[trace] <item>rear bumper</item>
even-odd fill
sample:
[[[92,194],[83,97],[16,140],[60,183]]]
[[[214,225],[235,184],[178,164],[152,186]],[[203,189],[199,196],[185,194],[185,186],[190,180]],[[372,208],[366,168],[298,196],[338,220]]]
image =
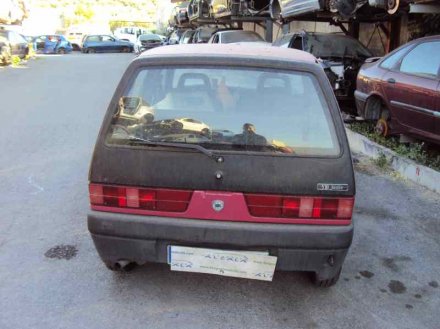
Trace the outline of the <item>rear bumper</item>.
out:
[[[213,248],[239,250],[269,250],[270,254],[278,257],[277,270],[298,271],[309,271],[318,273],[321,278],[331,277],[337,273],[343,262],[353,237],[353,226],[335,226],[295,225],[228,222],[144,216],[119,214],[91,211],[88,215],[88,226],[98,253],[104,262],[111,264],[121,260],[127,260],[142,264],[148,262],[167,263],[167,245],[195,246]]]

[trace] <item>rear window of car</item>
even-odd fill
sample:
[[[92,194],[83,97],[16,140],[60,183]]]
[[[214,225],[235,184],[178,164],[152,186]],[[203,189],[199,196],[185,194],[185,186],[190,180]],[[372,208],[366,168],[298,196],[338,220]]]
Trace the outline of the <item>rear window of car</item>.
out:
[[[370,51],[357,40],[353,38],[344,35],[332,34],[310,34],[305,37],[305,51],[309,52],[318,58],[326,58],[337,57],[341,58],[349,56],[365,58],[371,57],[374,55]]]
[[[148,34],[143,34],[145,35],[140,35],[139,38],[140,41],[161,41],[161,39],[158,35]]]
[[[132,83],[120,99],[107,134],[107,143],[112,144],[137,146],[141,141],[198,144],[207,149],[235,152],[255,152],[276,155],[309,156],[337,156],[340,152],[339,145],[329,108],[320,85],[313,74],[301,72],[235,67],[153,67],[141,69],[137,74]]]
[[[264,41],[259,35],[253,32],[245,31],[235,31],[231,32],[227,32],[223,33],[222,39],[222,43],[227,43],[246,42],[260,42]]]

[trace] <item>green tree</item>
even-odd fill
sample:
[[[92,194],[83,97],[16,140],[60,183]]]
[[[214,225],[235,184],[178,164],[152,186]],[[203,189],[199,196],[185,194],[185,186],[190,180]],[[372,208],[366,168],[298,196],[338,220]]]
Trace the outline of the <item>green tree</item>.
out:
[[[92,8],[91,7],[79,4],[78,4],[74,12],[75,16],[81,18],[86,21],[90,21],[93,17],[94,16],[94,12]]]

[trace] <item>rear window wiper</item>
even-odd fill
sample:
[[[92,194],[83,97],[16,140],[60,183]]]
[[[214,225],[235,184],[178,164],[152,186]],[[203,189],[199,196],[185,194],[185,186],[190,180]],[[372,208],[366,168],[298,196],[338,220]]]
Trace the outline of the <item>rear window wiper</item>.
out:
[[[131,136],[127,139],[131,142],[136,142],[136,144],[138,144],[150,146],[159,146],[176,148],[187,149],[197,150],[202,153],[215,160],[218,161],[219,156],[217,156],[211,151],[199,145],[195,144],[174,143],[170,142],[166,142],[154,141],[137,137],[133,136]]]

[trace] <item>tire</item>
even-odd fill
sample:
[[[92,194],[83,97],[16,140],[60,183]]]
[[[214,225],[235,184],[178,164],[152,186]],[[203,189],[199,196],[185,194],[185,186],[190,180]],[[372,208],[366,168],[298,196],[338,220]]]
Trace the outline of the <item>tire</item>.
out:
[[[130,48],[128,47],[122,47],[121,50],[121,52],[125,53],[129,53],[130,52]]]
[[[89,48],[88,50],[87,48],[87,53],[92,54],[96,53],[96,50],[93,48]]]
[[[270,8],[270,15],[272,19],[277,21],[282,22],[283,20],[281,14],[281,8],[279,3],[278,0],[274,0],[271,5]]]
[[[375,127],[375,131],[379,136],[386,137],[390,136],[391,126],[391,115],[389,111],[386,107],[383,107],[381,111],[380,117],[377,121]]]
[[[314,273],[313,278],[313,282],[316,287],[325,288],[331,287],[331,286],[335,285],[338,281],[339,280],[342,269],[342,267],[341,267],[334,276],[326,279],[320,279],[317,273]]]
[[[389,15],[393,15],[394,14],[398,11],[400,4],[400,0],[388,0],[387,3],[387,11]]]
[[[65,48],[60,48],[57,50],[57,54],[66,54],[66,52]]]

